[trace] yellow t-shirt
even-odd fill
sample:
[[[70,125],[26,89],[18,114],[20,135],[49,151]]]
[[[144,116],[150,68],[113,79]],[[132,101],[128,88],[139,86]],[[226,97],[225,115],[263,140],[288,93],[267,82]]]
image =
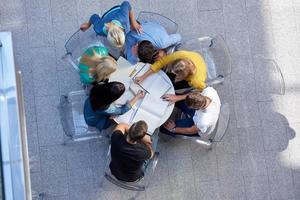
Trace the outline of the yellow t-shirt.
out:
[[[204,60],[200,54],[195,52],[189,51],[177,51],[173,53],[166,56],[155,62],[155,63],[151,65],[151,69],[155,72],[157,72],[165,66],[179,59],[189,59],[195,65],[196,69],[196,73],[193,75],[189,76],[186,80],[190,86],[195,88],[198,89],[203,89],[207,86],[205,82],[207,77],[207,69],[206,64]]]

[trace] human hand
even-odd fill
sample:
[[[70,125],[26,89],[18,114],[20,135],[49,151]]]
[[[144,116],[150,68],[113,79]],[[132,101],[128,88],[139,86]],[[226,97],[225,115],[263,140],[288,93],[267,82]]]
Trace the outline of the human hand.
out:
[[[168,101],[172,103],[174,103],[178,101],[178,99],[177,95],[170,94],[166,94],[162,96],[162,98],[164,101]]]
[[[137,76],[139,77],[135,77],[134,81],[136,84],[140,84],[144,79],[144,77],[142,76]]]
[[[145,92],[141,90],[139,90],[136,95],[137,98],[140,99],[144,97],[145,96]]]
[[[150,136],[146,134],[146,135],[140,140],[144,143],[152,144],[152,141]]]
[[[176,125],[174,121],[173,120],[169,120],[165,123],[163,124],[165,125],[163,125],[166,129],[170,131],[176,127]]]
[[[139,23],[135,21],[135,22],[132,23],[132,29],[136,30],[137,33],[140,34],[143,32],[142,27]]]
[[[161,49],[158,51],[157,57],[156,55],[155,60],[155,61],[159,60],[165,56],[167,55],[165,51]]]

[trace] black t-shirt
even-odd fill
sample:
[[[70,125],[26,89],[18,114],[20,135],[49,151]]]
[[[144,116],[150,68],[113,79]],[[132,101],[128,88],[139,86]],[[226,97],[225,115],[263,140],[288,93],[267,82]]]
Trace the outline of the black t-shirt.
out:
[[[142,169],[144,161],[151,157],[151,152],[149,148],[143,143],[131,144],[126,141],[126,136],[121,131],[117,130],[111,135],[111,159],[110,168],[111,172],[114,176],[120,180],[130,182],[136,181],[144,175]]]

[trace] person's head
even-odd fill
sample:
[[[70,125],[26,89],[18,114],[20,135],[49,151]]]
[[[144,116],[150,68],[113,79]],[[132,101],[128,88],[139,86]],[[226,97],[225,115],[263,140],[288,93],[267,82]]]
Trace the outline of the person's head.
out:
[[[92,55],[89,55],[85,53],[83,54],[80,60],[80,64],[81,63],[87,66],[94,68],[98,65],[102,57],[102,55],[98,54],[92,46],[92,53],[93,51]]]
[[[107,39],[112,46],[120,49],[121,48],[122,48],[125,42],[125,33],[122,27],[113,22],[111,22],[109,28],[108,32],[107,33]]]
[[[96,67],[96,74],[95,78],[97,82],[103,81],[107,79],[108,79],[111,74],[116,71],[117,67],[117,62],[112,57],[108,56],[103,56],[105,57],[101,57],[97,66]]]
[[[137,49],[137,53],[138,57],[139,58],[141,62],[153,64],[155,61],[156,56],[158,55],[158,51],[153,45],[150,41],[146,40],[142,40],[144,41],[139,42]]]
[[[117,82],[111,82],[107,83],[99,84],[94,85],[90,92],[90,94],[89,96],[92,107],[92,108],[94,111],[98,109],[103,109],[107,108],[107,107],[121,96],[125,91],[125,87],[123,83]]]
[[[193,109],[197,109],[195,110],[202,109],[202,110],[205,109],[207,106],[207,97],[202,95],[200,92],[192,92],[188,94],[185,100],[187,106]]]
[[[146,134],[148,127],[148,126],[145,121],[141,120],[137,122],[133,124],[132,124],[128,131],[128,136],[130,140],[130,141],[135,142],[141,140]]]
[[[179,59],[174,61],[171,68],[171,72],[175,74],[176,75],[175,82],[185,80],[188,76],[192,75],[194,70],[195,70],[195,66],[194,65],[190,60],[186,59]]]

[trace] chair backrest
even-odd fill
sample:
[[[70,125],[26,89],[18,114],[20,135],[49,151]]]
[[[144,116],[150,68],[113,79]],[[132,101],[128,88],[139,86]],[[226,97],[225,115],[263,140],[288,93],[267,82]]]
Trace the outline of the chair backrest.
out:
[[[64,95],[63,94],[60,98],[60,103],[58,107],[59,112],[60,114],[60,118],[62,125],[62,127],[64,131],[67,136],[72,137],[73,134],[74,136],[75,128],[73,123],[72,110],[72,106],[70,102],[68,101],[68,97]]]
[[[84,104],[86,97],[87,99],[86,93],[83,89],[79,91],[74,91],[69,93],[68,96],[61,96],[59,108],[61,123],[65,134],[74,140],[82,140],[96,138],[101,137],[99,131],[94,127],[89,127],[85,122],[83,112]]]
[[[258,95],[259,101],[267,101],[271,99],[271,94],[282,95],[286,94],[285,93],[285,81],[282,73],[280,68],[276,62],[275,60],[262,57],[263,56],[257,56],[254,58],[255,68],[255,78],[256,90]]]
[[[221,35],[217,35],[214,37],[209,37],[209,36],[191,39],[182,43],[179,47],[179,49],[186,50],[195,51],[201,54],[205,61],[207,66],[208,76],[208,81],[212,81],[218,77],[227,77],[230,73],[231,75],[231,59],[227,45]]]
[[[68,61],[73,65],[75,64],[74,68],[78,71],[76,68],[76,65],[78,69],[79,62],[79,60],[81,56],[87,48],[96,45],[100,45],[102,44],[99,37],[96,36],[96,34],[92,28],[91,28],[83,32],[79,29],[74,33],[72,35],[67,41],[65,44],[66,55],[69,57],[66,57],[72,60]]]
[[[169,34],[173,34],[177,32],[178,28],[178,24],[169,18],[163,15],[157,13],[145,11],[141,11],[139,14],[137,19],[140,23],[148,21],[155,22],[163,26]]]
[[[230,117],[230,107],[228,103],[224,103],[221,105],[219,117],[217,124],[215,128],[215,130],[211,138],[213,142],[220,142],[224,136],[226,132],[228,125]]]

